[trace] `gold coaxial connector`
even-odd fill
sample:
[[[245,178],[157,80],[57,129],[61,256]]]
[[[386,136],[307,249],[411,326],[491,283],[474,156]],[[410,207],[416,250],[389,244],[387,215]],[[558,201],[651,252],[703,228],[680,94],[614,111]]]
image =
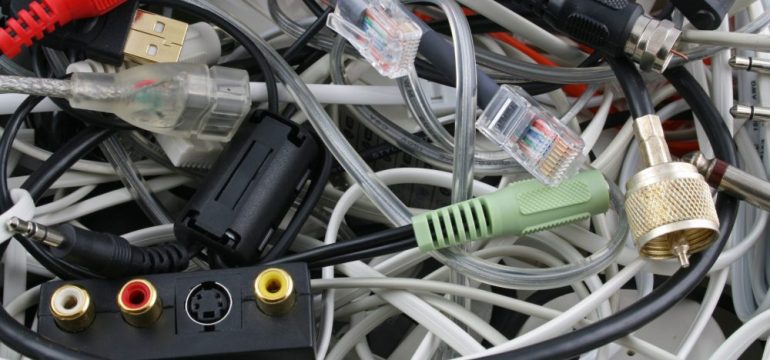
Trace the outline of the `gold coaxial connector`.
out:
[[[95,314],[94,306],[91,300],[90,295],[85,289],[74,285],[64,285],[55,290],[51,297],[49,307],[56,324],[62,329],[69,332],[81,332],[88,328],[94,320]]]
[[[162,314],[162,305],[156,289],[149,281],[142,279],[133,279],[124,284],[117,296],[117,304],[126,322],[133,326],[140,327],[148,327],[155,323]]]
[[[263,271],[259,274],[254,282],[254,291],[259,309],[266,314],[272,316],[278,316],[288,313],[293,307],[295,303],[295,294],[293,280],[290,274],[284,270],[277,268],[270,268]]]

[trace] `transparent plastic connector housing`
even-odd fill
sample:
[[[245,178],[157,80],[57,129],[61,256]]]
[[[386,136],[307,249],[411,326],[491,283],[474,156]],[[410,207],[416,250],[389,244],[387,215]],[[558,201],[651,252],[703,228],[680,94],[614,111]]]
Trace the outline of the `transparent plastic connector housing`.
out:
[[[349,41],[354,47],[381,75],[391,78],[406,76],[415,59],[422,34],[422,29],[412,20],[398,1],[390,0],[337,0],[335,12],[329,15],[327,25]]]
[[[138,66],[115,74],[89,73],[74,73],[72,77],[72,92],[69,98],[71,107],[113,113],[132,125],[152,132],[187,138],[224,142],[230,140],[250,110],[251,103],[248,73],[243,70],[194,64],[167,63]]]
[[[478,120],[476,126],[480,132],[507,152],[536,178],[546,184],[553,186],[577,173],[579,161],[575,161],[580,157],[585,143],[548,112],[539,106],[535,100],[520,88],[506,85],[500,88]]]

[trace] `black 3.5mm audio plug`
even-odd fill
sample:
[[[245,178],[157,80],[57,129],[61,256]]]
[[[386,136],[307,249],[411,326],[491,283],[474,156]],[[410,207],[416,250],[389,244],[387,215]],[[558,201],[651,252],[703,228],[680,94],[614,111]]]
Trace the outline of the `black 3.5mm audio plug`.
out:
[[[6,224],[10,231],[40,242],[49,247],[53,255],[67,262],[87,268],[100,275],[111,278],[157,273],[177,272],[186,269],[189,259],[187,249],[178,243],[168,243],[144,248],[131,245],[126,239],[116,235],[86,230],[67,224],[62,224],[50,228],[39,224],[13,217]]]

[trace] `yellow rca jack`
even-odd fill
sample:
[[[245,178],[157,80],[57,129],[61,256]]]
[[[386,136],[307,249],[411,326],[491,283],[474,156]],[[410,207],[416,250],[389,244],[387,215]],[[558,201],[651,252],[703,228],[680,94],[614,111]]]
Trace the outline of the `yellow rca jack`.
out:
[[[257,301],[257,305],[262,312],[271,316],[279,316],[288,313],[294,307],[296,298],[294,289],[293,280],[290,274],[283,270],[278,268],[270,268],[261,272],[257,277],[254,284],[255,297]]]
[[[117,303],[120,310],[125,321],[131,325],[137,327],[148,327],[154,324],[158,319],[162,313],[162,305],[156,289],[149,281],[142,279],[135,279],[124,284],[117,296]]]
[[[50,310],[57,325],[62,329],[69,332],[81,332],[88,328],[94,320],[95,314],[94,306],[91,300],[89,293],[83,288],[73,285],[64,285],[55,290],[50,301]]]

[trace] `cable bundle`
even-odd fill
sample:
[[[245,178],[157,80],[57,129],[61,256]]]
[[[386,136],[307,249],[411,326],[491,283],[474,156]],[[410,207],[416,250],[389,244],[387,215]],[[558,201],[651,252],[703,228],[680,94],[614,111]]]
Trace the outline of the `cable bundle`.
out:
[[[8,229],[17,235],[2,243],[5,311],[0,311],[0,340],[10,355],[46,358],[87,358],[92,355],[45,339],[14,319],[35,311],[39,284],[52,279],[114,278],[130,274],[193,271],[235,266],[307,263],[315,296],[318,359],[391,358],[609,359],[632,353],[655,359],[695,358],[736,359],[768,330],[767,248],[762,241],[769,214],[733,197],[728,167],[740,168],[758,184],[767,185],[767,130],[753,115],[770,103],[763,48],[746,46],[766,35],[770,14],[764,1],[738,1],[718,30],[693,30],[674,4],[649,13],[641,4],[624,1],[408,1],[364,0],[312,1],[290,7],[278,1],[145,0],[138,5],[145,11],[159,11],[175,21],[197,21],[216,30],[218,58],[208,64],[124,64],[126,68],[75,64],[71,77],[66,71],[71,62],[85,61],[84,52],[60,52],[36,44],[19,64],[0,63],[9,76],[0,76],[0,113],[7,115],[0,144],[0,204],[9,219],[14,216],[11,189],[26,189],[35,205],[35,215],[17,219]],[[230,171],[227,179],[203,180],[219,175],[200,163],[224,169],[220,154],[246,154],[239,161],[256,161],[261,142],[240,153],[230,141],[257,110],[304,127],[285,136],[298,145],[308,133],[320,146],[310,170],[284,186],[296,197],[265,234],[251,236],[220,225],[232,219],[195,218],[187,225],[216,230],[216,237],[200,243],[178,238],[173,225],[199,186],[222,185],[212,197],[237,213],[257,172]],[[733,334],[715,335],[707,329],[724,325],[712,316],[718,306],[746,324]],[[256,252],[236,262],[223,260],[221,249],[244,241]],[[698,150],[720,167],[695,166],[676,160]],[[676,331],[677,343],[657,342],[640,331]],[[28,46],[43,34],[31,26],[14,42]],[[688,315],[681,331],[668,318],[674,312]],[[751,102],[751,117],[743,124],[740,109],[731,107]],[[181,46],[201,50],[194,37],[176,33],[186,39]],[[695,300],[698,311],[687,312],[682,300]],[[715,201],[704,177],[719,187]],[[413,320],[407,324],[386,321],[400,316]],[[282,207],[261,202],[251,207]],[[719,300],[732,297],[732,308]],[[569,303],[562,312],[555,303]]]

